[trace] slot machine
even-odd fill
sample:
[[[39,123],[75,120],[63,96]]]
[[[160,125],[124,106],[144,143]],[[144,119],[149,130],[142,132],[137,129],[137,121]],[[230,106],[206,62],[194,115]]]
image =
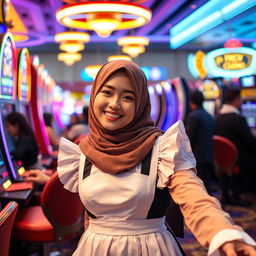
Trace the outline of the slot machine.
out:
[[[251,76],[247,76],[241,77],[240,76],[239,81],[241,89],[241,95],[243,102],[241,106],[241,113],[245,118],[249,127],[253,130],[255,130],[256,126],[256,76],[254,75],[249,75]]]
[[[17,65],[18,69],[17,82],[17,86],[18,108],[18,112],[20,112],[27,119],[28,123],[33,130],[34,131],[36,130],[35,127],[33,120],[31,105],[31,78],[30,59],[29,52],[27,48],[24,48],[20,50],[17,50]]]
[[[9,32],[5,34],[1,35],[0,40],[0,82],[1,80],[0,87],[0,134],[1,132],[0,140],[0,144],[4,160],[7,168],[10,175],[13,180],[17,180],[21,178],[25,171],[20,161],[16,161],[12,159],[11,153],[15,148],[15,144],[12,137],[8,133],[5,128],[5,117],[14,111],[17,111],[17,103],[18,105],[16,94],[17,89],[16,87],[17,71],[16,54],[14,42],[13,37]]]

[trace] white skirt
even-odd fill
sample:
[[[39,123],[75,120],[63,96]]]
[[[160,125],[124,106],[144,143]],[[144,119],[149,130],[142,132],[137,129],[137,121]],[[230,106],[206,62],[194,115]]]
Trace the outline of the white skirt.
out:
[[[79,241],[78,247],[74,253],[73,256],[178,256],[182,255],[176,242],[172,235],[168,232],[164,223],[165,218],[159,219],[127,220],[121,221],[109,221],[105,219],[101,220],[95,219],[90,219],[88,228]]]

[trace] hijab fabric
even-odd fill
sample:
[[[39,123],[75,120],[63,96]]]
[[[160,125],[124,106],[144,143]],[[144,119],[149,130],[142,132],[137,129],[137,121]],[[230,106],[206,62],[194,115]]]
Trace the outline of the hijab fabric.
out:
[[[163,133],[161,130],[155,127],[150,115],[151,108],[146,79],[144,74],[138,65],[133,62],[124,60],[116,60],[107,63],[100,69],[94,81],[91,91],[89,113],[89,124],[90,134],[80,142],[79,146],[84,155],[98,168],[104,172],[115,174],[134,168],[142,161],[151,149],[156,138]],[[99,123],[93,111],[94,100],[99,91],[112,74],[120,70],[125,70],[130,79],[135,92],[135,112],[133,120],[125,127],[115,130],[107,130]]]

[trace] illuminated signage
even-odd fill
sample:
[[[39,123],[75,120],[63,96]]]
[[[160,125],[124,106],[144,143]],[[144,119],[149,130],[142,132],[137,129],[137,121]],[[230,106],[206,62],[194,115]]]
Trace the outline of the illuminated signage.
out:
[[[250,48],[244,47],[240,47],[238,48],[222,48],[209,52],[206,56],[204,63],[209,74],[215,77],[222,76],[220,77],[232,78],[250,75],[256,73],[256,51]]]
[[[216,83],[212,80],[205,80],[201,88],[201,90],[203,94],[205,99],[208,100],[216,99],[220,97],[220,90]]]
[[[237,70],[244,69],[250,66],[251,62],[252,56],[248,54],[238,53],[230,53],[226,54],[223,54],[219,56],[215,57],[215,62],[217,67],[226,70]]]
[[[3,39],[2,38],[2,43],[0,53],[0,76],[1,81],[0,88],[0,96],[1,98],[14,99],[15,97],[15,83],[14,79],[15,73],[15,63],[14,46],[14,42],[12,37],[10,33],[6,33]]]
[[[204,55],[203,51],[199,51],[195,54],[190,54],[188,57],[188,66],[191,73],[194,77],[201,77],[199,78],[212,77],[237,78],[254,74],[256,71],[256,50],[246,47],[239,47],[237,48],[221,48],[210,52]]]
[[[25,48],[24,48],[20,51],[19,55],[19,59],[18,76],[18,94],[19,100],[26,101],[30,101],[31,93],[31,75],[29,61],[29,54],[27,49]]]

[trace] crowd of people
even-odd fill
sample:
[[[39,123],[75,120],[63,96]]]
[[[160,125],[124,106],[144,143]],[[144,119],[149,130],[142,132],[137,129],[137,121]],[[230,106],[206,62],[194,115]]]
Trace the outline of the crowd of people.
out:
[[[104,64],[97,75],[92,86],[89,110],[86,106],[78,121],[73,123],[64,134],[66,138],[58,139],[52,128],[52,117],[49,113],[44,115],[47,131],[52,147],[59,150],[57,171],[60,179],[66,189],[79,194],[89,218],[88,225],[73,255],[111,255],[157,255],[164,256],[185,255],[178,243],[165,226],[166,196],[178,204],[188,227],[202,245],[209,248],[209,255],[243,255],[256,256],[255,241],[240,227],[235,225],[229,215],[223,211],[217,199],[211,196],[213,191],[212,182],[215,177],[212,140],[214,134],[225,136],[234,142],[238,148],[241,171],[239,178],[241,186],[255,178],[255,172],[251,167],[254,162],[254,156],[256,148],[256,139],[251,133],[244,118],[239,113],[241,102],[240,93],[236,90],[227,90],[226,101],[217,117],[213,117],[203,109],[204,96],[199,90],[191,92],[190,97],[191,112],[184,122],[179,121],[171,126],[165,133],[155,126],[150,116],[151,108],[145,75],[138,65],[130,61],[118,60]],[[38,147],[31,128],[23,128],[12,120],[11,116],[23,116],[18,113],[13,113],[5,119],[7,131],[16,138],[16,151],[11,154],[22,161],[27,169],[32,169],[26,180],[44,184],[51,178],[36,167],[38,156]],[[232,191],[222,195],[222,203],[248,206],[239,196],[239,190],[235,186]],[[34,157],[24,157],[24,154],[31,154],[32,150]],[[85,134],[77,143],[73,143],[78,137]],[[32,146],[28,151],[23,144]],[[19,145],[23,145],[23,150],[19,150]]]

